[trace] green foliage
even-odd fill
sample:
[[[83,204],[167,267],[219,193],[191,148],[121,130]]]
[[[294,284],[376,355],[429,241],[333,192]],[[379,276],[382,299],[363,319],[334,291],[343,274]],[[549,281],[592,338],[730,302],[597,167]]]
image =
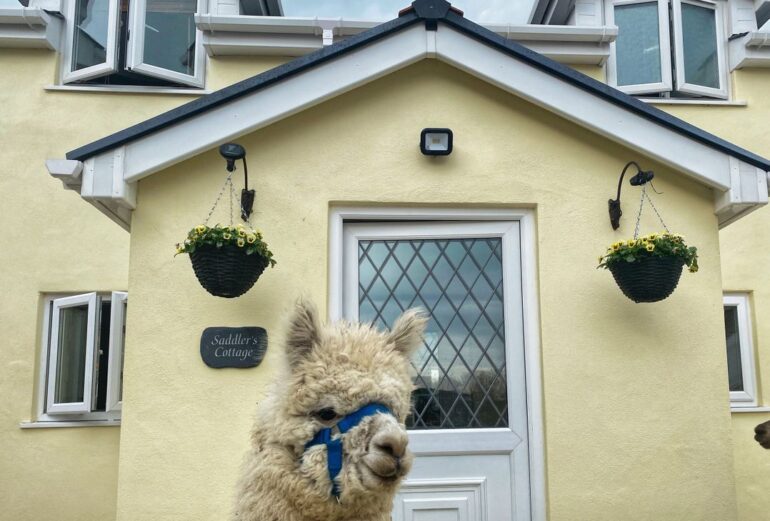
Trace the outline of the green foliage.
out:
[[[682,236],[677,234],[663,233],[653,233],[635,240],[622,241],[612,244],[605,255],[599,257],[599,268],[607,268],[614,264],[622,262],[634,262],[643,258],[652,256],[665,257],[676,257],[681,259],[683,263],[688,266],[689,272],[698,272],[697,248],[687,246]]]
[[[219,248],[228,243],[243,249],[247,255],[259,255],[267,259],[271,267],[277,263],[259,231],[247,228],[241,224],[230,226],[222,226],[218,224],[212,228],[205,225],[199,225],[190,230],[184,242],[176,244],[176,254],[191,253],[197,248],[204,245],[214,246]]]

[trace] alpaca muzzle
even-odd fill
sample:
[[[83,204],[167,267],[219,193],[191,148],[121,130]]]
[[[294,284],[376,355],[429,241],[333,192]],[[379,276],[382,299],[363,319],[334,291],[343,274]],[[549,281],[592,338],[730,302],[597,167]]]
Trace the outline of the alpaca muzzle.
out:
[[[389,408],[380,404],[368,404],[341,419],[333,426],[320,430],[305,446],[305,450],[317,445],[325,445],[327,449],[327,464],[329,477],[332,484],[331,493],[339,502],[340,492],[335,479],[342,470],[343,456],[343,448],[341,435],[349,431],[360,424],[366,418],[381,413],[393,416]],[[395,450],[392,439],[382,440],[382,450],[387,450],[386,446],[391,450]],[[339,433],[339,437],[333,438],[333,430],[335,426]],[[405,451],[406,444],[404,442],[402,452]],[[388,458],[393,461],[397,461],[392,456]],[[393,467],[399,467],[401,463],[397,463]]]

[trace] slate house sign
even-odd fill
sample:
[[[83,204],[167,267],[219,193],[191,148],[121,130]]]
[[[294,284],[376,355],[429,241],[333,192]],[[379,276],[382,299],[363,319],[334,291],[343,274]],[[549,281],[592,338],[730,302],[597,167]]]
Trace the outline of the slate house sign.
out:
[[[268,342],[266,329],[259,327],[209,327],[204,330],[201,337],[200,350],[201,356],[205,364],[213,368],[223,368],[227,367],[246,368],[258,366],[264,357]]]

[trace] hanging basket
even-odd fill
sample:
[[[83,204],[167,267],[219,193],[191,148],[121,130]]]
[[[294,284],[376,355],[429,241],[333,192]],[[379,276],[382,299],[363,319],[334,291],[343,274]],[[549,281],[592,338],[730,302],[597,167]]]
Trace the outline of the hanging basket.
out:
[[[253,286],[270,262],[269,259],[257,253],[247,254],[245,249],[232,244],[225,244],[220,247],[213,245],[201,245],[189,254],[196,277],[205,290],[216,297],[233,298],[241,296]]]
[[[607,266],[624,295],[636,303],[647,302],[656,302],[664,299],[671,295],[677,286],[684,266],[684,261],[681,257],[665,256],[652,256],[639,257],[633,262],[622,261],[613,263]]]

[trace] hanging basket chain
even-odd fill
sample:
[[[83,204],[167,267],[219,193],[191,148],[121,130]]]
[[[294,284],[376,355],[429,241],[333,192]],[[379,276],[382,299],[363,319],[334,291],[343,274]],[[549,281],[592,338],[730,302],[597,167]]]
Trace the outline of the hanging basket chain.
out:
[[[225,181],[221,188],[219,193],[204,222],[204,225],[208,226],[208,224],[228,184],[229,184],[232,191],[232,182],[231,178],[232,176],[232,172],[230,172],[225,180]],[[231,204],[232,206],[232,199]],[[232,208],[231,213],[232,215]]]
[[[641,192],[639,211],[637,217],[635,229],[633,237],[635,241],[638,237],[640,226],[641,218],[645,200],[645,198],[654,211],[660,222],[663,227],[667,233],[671,233],[669,229],[663,220],[660,214],[652,201],[650,197],[646,192],[647,184],[642,185],[642,194]]]
[[[635,228],[633,239],[636,240],[638,236],[643,208],[646,191],[646,183],[642,188],[642,193],[640,199],[640,203]]]
[[[224,182],[221,189],[203,224],[207,226],[217,207],[226,189],[229,187],[229,225],[233,227],[234,206],[233,202],[237,199],[240,209],[241,200],[236,193],[232,179],[233,172],[230,172]],[[243,221],[248,224],[250,228],[254,229],[249,216],[246,220]]]
[[[652,207],[661,223],[661,224],[667,233],[671,233],[669,229],[663,220],[660,214],[649,196],[646,192],[643,192],[643,194],[646,198],[650,205]]]

